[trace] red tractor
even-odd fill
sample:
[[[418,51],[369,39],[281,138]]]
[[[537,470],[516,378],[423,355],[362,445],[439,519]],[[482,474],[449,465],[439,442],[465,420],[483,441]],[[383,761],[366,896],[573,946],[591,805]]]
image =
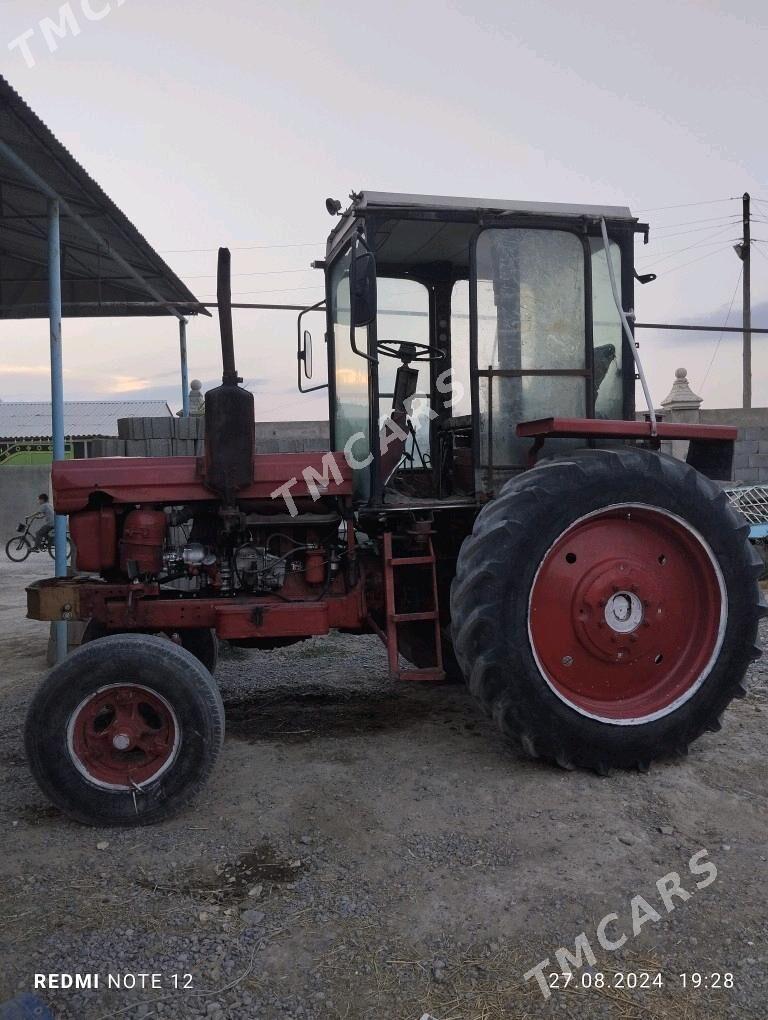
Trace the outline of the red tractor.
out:
[[[214,679],[217,639],[265,650],[336,630],[382,637],[393,678],[432,680],[462,674],[482,708],[524,752],[572,769],[647,768],[653,759],[683,752],[704,731],[717,728],[753,657],[761,602],[747,524],[732,511],[716,479],[728,479],[736,429],[637,420],[634,405],[637,357],[632,332],[635,234],[648,232],[627,209],[362,193],[354,196],[332,230],[324,263],[326,302],[299,315],[299,389],[311,374],[311,334],[303,328],[307,312],[325,310],[331,441],[329,454],[270,454],[254,449],[254,396],[239,385],[233,349],[228,251],[219,253],[219,307],[224,367],[223,384],[205,395],[205,457],[111,458],[57,463],[52,474],[56,510],[69,516],[78,575],[34,584],[28,591],[29,617],[41,620],[90,620],[83,645],[50,672],[32,701],[25,730],[33,774],[50,800],[77,820],[101,824],[149,823],[181,809],[209,775],[223,741],[224,710]],[[663,439],[689,439],[687,463],[659,452]]]

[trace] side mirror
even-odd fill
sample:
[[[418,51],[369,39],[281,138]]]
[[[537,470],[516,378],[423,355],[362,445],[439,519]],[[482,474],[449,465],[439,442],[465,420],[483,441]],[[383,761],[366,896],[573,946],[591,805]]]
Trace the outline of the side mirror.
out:
[[[297,387],[300,393],[307,393],[328,387],[328,382],[306,388],[303,384],[304,378],[311,379],[313,371],[312,335],[308,329],[303,329],[304,316],[311,312],[324,311],[325,301],[324,299],[304,309],[299,313],[297,321]]]
[[[304,330],[303,335],[302,345],[299,353],[299,357],[304,367],[304,372],[307,379],[311,379],[313,371],[312,336],[309,330]]]
[[[377,313],[376,264],[374,255],[367,247],[362,239],[358,237],[353,245],[350,269],[351,323],[352,327],[365,327],[374,321]]]

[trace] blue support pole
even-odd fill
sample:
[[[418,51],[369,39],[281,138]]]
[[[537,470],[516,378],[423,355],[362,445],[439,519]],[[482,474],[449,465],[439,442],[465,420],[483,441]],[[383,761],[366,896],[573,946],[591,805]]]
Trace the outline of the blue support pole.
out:
[[[187,346],[186,332],[187,320],[180,317],[179,322],[180,350],[181,370],[182,402],[182,417],[189,417],[189,384],[188,369]]]
[[[58,199],[48,199],[48,261],[52,421],[53,461],[65,460],[65,440],[62,344],[61,246],[60,239],[60,211]],[[66,538],[67,518],[57,514],[55,520],[55,569],[57,577],[65,577],[67,573]],[[68,639],[67,622],[57,620],[54,624],[56,644],[56,662],[62,662],[68,650]]]

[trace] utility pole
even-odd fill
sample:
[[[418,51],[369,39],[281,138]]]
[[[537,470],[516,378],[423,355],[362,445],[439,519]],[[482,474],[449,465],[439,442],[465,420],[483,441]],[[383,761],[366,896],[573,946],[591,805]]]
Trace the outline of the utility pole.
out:
[[[743,238],[741,248],[741,257],[743,264],[743,408],[751,408],[752,404],[751,324],[751,303],[750,250],[751,246],[750,227],[750,193],[743,193]]]

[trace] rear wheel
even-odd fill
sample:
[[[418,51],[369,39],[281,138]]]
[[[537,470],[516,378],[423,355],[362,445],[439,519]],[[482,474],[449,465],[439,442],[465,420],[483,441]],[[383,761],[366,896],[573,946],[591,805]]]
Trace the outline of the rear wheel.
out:
[[[566,767],[646,767],[652,759],[682,751],[705,730],[719,728],[719,717],[732,698],[743,693],[741,682],[749,662],[758,654],[754,645],[761,608],[756,578],[761,570],[747,538],[748,529],[717,486],[683,462],[638,449],[582,451],[569,459],[544,462],[505,485],[498,499],[484,507],[461,551],[451,599],[455,649],[472,691],[508,736],[532,755],[550,759]]]
[[[23,562],[30,554],[32,548],[32,544],[26,536],[19,536],[11,539],[6,545],[5,549],[8,559],[14,562]]]
[[[224,711],[221,697],[209,672],[189,652],[169,641],[154,636],[124,634],[97,639],[75,651],[49,673],[32,700],[26,720],[25,743],[31,770],[42,791],[58,808],[79,822],[96,825],[133,825],[154,823],[178,813],[196,794],[208,778],[224,741]]]

